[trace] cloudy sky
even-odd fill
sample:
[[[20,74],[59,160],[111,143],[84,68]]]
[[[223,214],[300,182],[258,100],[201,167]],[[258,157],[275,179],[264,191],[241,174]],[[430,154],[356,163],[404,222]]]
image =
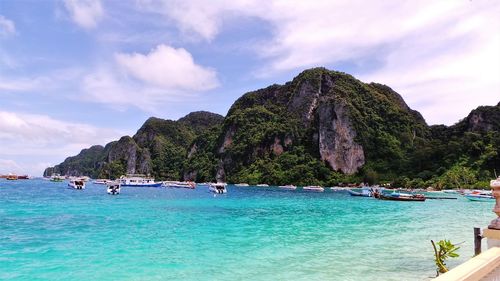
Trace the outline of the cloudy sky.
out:
[[[350,73],[365,82],[375,81],[389,85],[403,96],[411,107],[421,112],[429,124],[453,124],[479,105],[492,105],[500,102],[500,1],[489,0],[419,1],[379,1],[333,0],[329,1],[175,0],[138,0],[134,1],[72,0],[53,1],[1,0],[0,5],[0,173],[16,172],[40,175],[46,166],[55,164],[93,144],[104,144],[126,134],[132,135],[150,115],[175,120],[194,110],[207,110],[225,115],[233,101],[245,92],[276,83],[285,83],[306,68],[321,66]]]

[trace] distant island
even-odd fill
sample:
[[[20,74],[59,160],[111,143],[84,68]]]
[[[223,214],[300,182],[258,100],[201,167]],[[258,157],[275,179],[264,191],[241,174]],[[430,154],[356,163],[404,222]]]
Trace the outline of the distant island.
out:
[[[115,178],[127,173],[149,174],[160,180],[190,180],[198,182],[217,181],[256,183],[336,186],[343,183],[390,183],[396,186],[419,188],[429,187],[447,188],[488,187],[488,182],[500,168],[500,105],[479,107],[453,126],[438,125],[428,126],[420,113],[409,108],[401,96],[386,85],[361,82],[349,74],[320,68],[306,70],[285,85],[275,85],[245,94],[232,105],[226,117],[208,112],[194,112],[176,121],[150,117],[133,137],[125,136],[104,146],[93,146],[44,171],[44,177],[55,173],[74,176],[86,175],[95,178]]]

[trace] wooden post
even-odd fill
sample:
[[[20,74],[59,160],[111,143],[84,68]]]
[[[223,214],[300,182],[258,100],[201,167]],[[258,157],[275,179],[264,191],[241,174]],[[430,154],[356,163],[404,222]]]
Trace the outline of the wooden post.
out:
[[[480,228],[474,227],[474,255],[476,256],[480,254],[481,252],[481,241],[483,237],[482,237]]]

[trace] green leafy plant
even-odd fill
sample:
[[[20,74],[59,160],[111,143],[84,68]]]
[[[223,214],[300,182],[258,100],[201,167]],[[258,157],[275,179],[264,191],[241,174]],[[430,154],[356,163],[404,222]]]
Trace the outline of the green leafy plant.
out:
[[[435,263],[437,267],[437,274],[448,272],[448,268],[446,266],[445,261],[449,258],[454,258],[459,257],[459,254],[456,253],[456,251],[461,248],[456,246],[458,245],[452,244],[450,240],[440,240],[437,244],[438,247],[436,247],[436,243],[432,240],[431,241],[434,251],[435,259]]]

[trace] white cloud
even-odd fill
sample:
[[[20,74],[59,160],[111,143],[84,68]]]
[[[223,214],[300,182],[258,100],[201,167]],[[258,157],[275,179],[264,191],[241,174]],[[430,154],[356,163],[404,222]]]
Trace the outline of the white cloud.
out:
[[[34,75],[30,77],[22,77],[9,75],[7,74],[0,76],[0,90],[7,92],[19,92],[38,91],[36,92],[52,91],[55,89],[60,89],[74,83],[74,80],[81,77],[82,70],[78,68],[65,68],[63,69],[53,70],[42,75]]]
[[[103,18],[104,14],[104,10],[100,1],[101,0],[65,0],[64,5],[69,14],[71,18],[75,23],[83,28],[87,29],[91,29],[96,27],[99,21]]]
[[[0,174],[17,173],[22,173],[22,168],[16,161],[9,159],[0,159]]]
[[[95,127],[90,125],[78,123],[74,123],[58,120],[45,115],[41,115],[18,113],[4,111],[0,111],[0,140],[7,140],[19,142],[24,142],[35,143],[42,146],[49,145],[56,145],[69,143],[86,144],[109,140],[116,136],[116,131]]]
[[[82,87],[88,101],[104,103],[116,108],[136,107],[147,112],[158,113],[169,103],[181,102],[198,97],[201,92],[215,88],[219,85],[216,72],[210,68],[204,67],[195,63],[190,53],[183,49],[177,49],[164,45],[159,45],[148,54],[144,55],[136,53],[131,54],[121,53],[115,54],[115,63],[96,70],[84,77]]]
[[[105,144],[120,137],[124,132],[118,132],[112,129],[101,128],[85,124],[69,122],[55,119],[45,115],[28,114],[5,111],[0,111],[0,158],[6,160],[14,158],[19,159],[27,156],[30,160],[24,163],[17,161],[15,166],[13,161],[4,161],[4,166],[8,165],[19,170],[36,174],[41,174],[43,166],[33,164],[41,161],[45,163],[49,159],[60,162],[68,156],[77,154],[81,149],[89,147],[95,144]]]
[[[139,1],[140,7],[146,10],[164,15],[168,21],[173,21],[179,28],[206,40],[213,40],[223,29],[225,24],[238,24],[227,19],[254,17],[266,21],[271,27],[272,39],[255,45],[255,52],[265,61],[263,66],[256,71],[257,76],[272,76],[278,73],[300,70],[309,67],[325,65],[333,66],[345,63],[360,65],[367,61],[377,61],[375,65],[353,74],[365,80],[385,83],[394,88],[416,109],[421,111],[429,123],[443,123],[450,124],[465,116],[470,110],[480,105],[497,103],[500,95],[500,34],[498,30],[500,23],[500,1],[415,1],[405,2],[388,0],[370,2],[358,0],[322,1],[253,1],[249,0],[219,1],[186,0],[181,2],[174,0],[162,1]]]
[[[14,34],[16,31],[14,22],[8,19],[1,15],[0,16],[0,36],[5,35],[3,36]]]
[[[212,69],[201,66],[195,63],[191,54],[182,48],[176,49],[166,45],[159,45],[149,53],[145,55],[137,53],[130,54],[120,53],[115,55],[117,63],[129,74],[138,79],[167,90],[177,90],[200,91],[212,89],[219,85],[216,76],[216,72]]]
[[[47,85],[43,82],[48,82],[47,78],[45,77],[27,78],[11,78],[1,77],[0,80],[0,90],[9,91],[28,91],[32,90],[37,89],[43,85]]]
[[[213,1],[211,6],[208,2],[204,3],[196,1],[168,0],[153,1],[151,0],[141,0],[137,1],[138,7],[143,10],[155,13],[159,13],[172,20],[181,31],[188,37],[197,36],[201,37],[207,40],[213,39],[217,34],[221,26],[221,18],[218,17],[225,8],[230,6],[221,5],[227,1]],[[227,3],[230,4],[229,0]]]
[[[149,87],[142,84],[131,81],[119,73],[108,68],[103,68],[85,76],[83,82],[82,86],[84,94],[83,99],[87,101],[105,104],[117,110],[123,110],[129,107],[136,107],[147,112],[156,112],[168,99],[173,97],[175,93],[171,92],[166,92],[154,87]]]

